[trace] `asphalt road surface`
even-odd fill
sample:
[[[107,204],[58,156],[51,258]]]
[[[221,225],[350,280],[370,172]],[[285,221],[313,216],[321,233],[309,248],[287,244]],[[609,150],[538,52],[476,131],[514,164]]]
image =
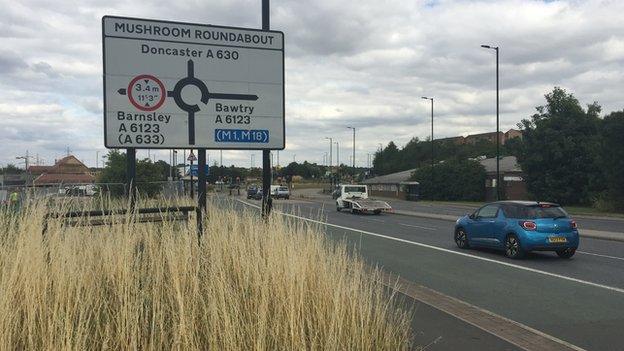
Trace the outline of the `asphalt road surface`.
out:
[[[452,215],[459,217],[473,212],[477,207],[466,206],[462,205],[444,204],[434,204],[414,202],[398,201],[394,201],[391,199],[384,199],[390,203],[394,209],[401,210],[407,210],[426,213]],[[600,218],[601,219],[588,218],[584,216],[576,216],[572,215],[581,229],[585,229],[614,232],[624,232],[624,220],[620,219],[616,219]]]
[[[624,242],[582,238],[578,253],[570,260],[559,259],[556,254],[547,252],[533,253],[523,260],[510,260],[495,250],[459,250],[452,240],[454,223],[447,221],[389,214],[375,215],[358,215],[336,211],[333,201],[318,202],[294,200],[275,201],[274,209],[329,224],[322,225],[329,238],[345,241],[356,249],[360,255],[372,265],[378,265],[411,281],[510,319],[587,350],[624,350]],[[466,340],[476,337],[473,344],[480,345],[482,349],[514,349],[514,347],[494,338],[487,338],[477,332],[467,332]],[[427,336],[418,341],[431,341],[436,332],[431,329],[426,333],[420,329]],[[432,345],[430,349],[454,349],[448,344]],[[461,346],[467,349],[474,348],[469,343]],[[259,201],[243,200],[257,205]],[[440,324],[450,326],[451,322]]]

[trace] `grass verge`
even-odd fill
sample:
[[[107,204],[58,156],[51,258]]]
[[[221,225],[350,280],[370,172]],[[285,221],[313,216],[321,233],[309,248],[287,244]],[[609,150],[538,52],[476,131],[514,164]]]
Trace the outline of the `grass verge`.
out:
[[[23,207],[18,213],[4,210],[0,214],[0,316],[0,349],[105,349],[298,350],[302,349],[337,350],[397,350],[410,348],[410,310],[401,308],[385,291],[376,272],[367,271],[362,261],[348,254],[345,245],[332,245],[313,227],[303,224],[289,224],[274,216],[265,224],[254,215],[209,207],[201,246],[197,241],[195,223],[164,220],[160,223],[137,223],[135,214],[110,219],[113,225],[97,227],[69,227],[58,218],[49,222],[46,234],[42,237],[42,220],[47,209],[41,202]]]

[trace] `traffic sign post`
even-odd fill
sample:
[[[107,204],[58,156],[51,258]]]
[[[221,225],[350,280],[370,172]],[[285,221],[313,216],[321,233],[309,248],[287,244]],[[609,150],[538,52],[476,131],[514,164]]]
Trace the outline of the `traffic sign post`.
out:
[[[198,149],[198,204],[197,213],[198,223],[197,230],[198,240],[198,244],[201,245],[201,237],[203,233],[203,217],[205,216],[207,200],[206,193],[206,149]]]
[[[193,162],[197,160],[196,156],[194,154],[192,149],[187,159],[190,163],[190,169],[189,169],[190,175],[190,196],[192,200],[194,197],[194,188],[193,173],[191,172],[190,171],[193,167]]]

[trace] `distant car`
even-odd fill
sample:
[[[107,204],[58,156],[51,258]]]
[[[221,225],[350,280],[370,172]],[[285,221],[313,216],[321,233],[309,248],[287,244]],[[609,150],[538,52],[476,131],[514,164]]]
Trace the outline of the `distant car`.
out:
[[[289,199],[290,195],[290,192],[287,186],[276,185],[272,185],[271,188],[271,197],[277,199],[283,198],[284,199]]]
[[[252,185],[247,188],[247,199],[251,199],[257,193],[259,188],[257,186],[253,185]]]
[[[560,258],[571,258],[575,253],[579,245],[579,235],[576,222],[570,217],[560,205],[548,202],[514,201],[500,201],[485,205],[471,214],[458,219],[455,226],[454,240],[459,248],[482,247],[503,250],[506,256],[514,259],[523,257],[528,251],[555,251]]]
[[[252,195],[251,196],[252,199],[257,200],[261,200],[262,198],[262,188],[260,187],[258,187],[256,192]]]

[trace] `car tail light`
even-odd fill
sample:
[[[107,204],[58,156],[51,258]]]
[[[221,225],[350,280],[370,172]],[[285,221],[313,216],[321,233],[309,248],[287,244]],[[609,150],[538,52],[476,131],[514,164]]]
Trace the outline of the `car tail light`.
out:
[[[535,231],[537,227],[536,223],[531,221],[521,221],[520,224],[525,230],[531,231]]]
[[[571,226],[571,228],[576,229],[577,229],[577,224],[575,220],[571,220],[570,224]]]

